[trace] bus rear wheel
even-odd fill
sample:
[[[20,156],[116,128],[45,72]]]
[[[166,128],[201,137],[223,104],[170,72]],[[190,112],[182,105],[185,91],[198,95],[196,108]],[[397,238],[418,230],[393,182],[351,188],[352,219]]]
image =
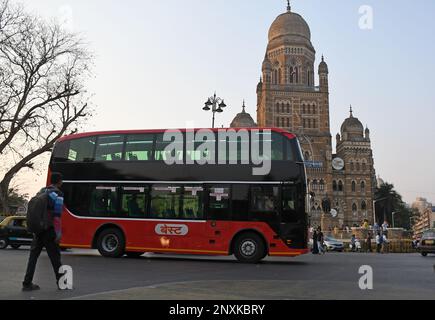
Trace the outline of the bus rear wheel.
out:
[[[99,252],[103,257],[114,258],[119,258],[123,256],[125,251],[125,241],[123,233],[118,229],[114,228],[110,228],[102,231],[99,235],[97,242],[97,247]]]
[[[242,234],[238,236],[234,244],[233,252],[238,260],[243,263],[257,263],[263,259],[267,254],[266,245],[264,241],[258,234],[250,232]]]

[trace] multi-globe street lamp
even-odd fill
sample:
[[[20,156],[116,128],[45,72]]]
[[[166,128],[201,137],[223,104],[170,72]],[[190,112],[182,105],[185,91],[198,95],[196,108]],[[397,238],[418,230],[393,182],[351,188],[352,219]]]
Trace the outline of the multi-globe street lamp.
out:
[[[213,114],[212,124],[212,128],[215,128],[215,114],[218,113],[222,113],[227,106],[224,101],[225,100],[218,97],[217,98],[216,92],[213,97],[208,98],[203,109],[205,111],[209,111],[211,110]]]

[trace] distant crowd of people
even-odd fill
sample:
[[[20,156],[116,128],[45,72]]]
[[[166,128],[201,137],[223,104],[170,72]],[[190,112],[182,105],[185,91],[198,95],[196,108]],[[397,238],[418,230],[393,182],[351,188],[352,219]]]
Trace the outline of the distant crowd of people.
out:
[[[389,244],[388,233],[389,225],[386,220],[382,225],[375,223],[374,226],[370,226],[368,220],[365,220],[360,227],[369,231],[366,238],[362,241],[356,238],[355,234],[352,235],[350,242],[350,248],[352,252],[366,252],[373,253],[373,240],[376,245],[375,249],[377,253],[389,253]],[[312,240],[313,244],[312,251],[313,254],[325,254],[326,250],[324,233],[322,231],[321,227],[316,228],[311,228]],[[352,231],[348,226],[343,226],[341,230],[349,233]],[[339,233],[340,229],[337,227],[329,232]]]

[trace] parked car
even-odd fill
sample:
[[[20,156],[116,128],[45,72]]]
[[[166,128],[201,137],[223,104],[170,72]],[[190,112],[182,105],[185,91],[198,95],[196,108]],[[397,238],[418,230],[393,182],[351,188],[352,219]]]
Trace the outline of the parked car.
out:
[[[429,254],[435,254],[435,229],[425,231],[418,246],[418,252],[420,252],[422,256],[426,257]]]
[[[344,244],[343,242],[338,240],[331,237],[325,237],[324,241],[326,248],[328,251],[332,251],[343,252],[344,250]]]
[[[33,239],[33,235],[27,231],[27,222],[26,217],[6,217],[0,224],[0,249],[6,249],[9,245],[14,249],[19,249],[22,245],[26,246],[30,245]]]

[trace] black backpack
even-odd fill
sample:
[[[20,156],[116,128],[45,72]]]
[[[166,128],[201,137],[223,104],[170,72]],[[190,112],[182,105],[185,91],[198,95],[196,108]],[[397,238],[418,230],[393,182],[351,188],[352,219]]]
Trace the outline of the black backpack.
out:
[[[29,201],[28,205],[27,216],[27,230],[31,233],[35,234],[39,234],[49,229],[48,204],[48,198],[49,196],[47,190],[42,190],[44,191],[39,193]]]

